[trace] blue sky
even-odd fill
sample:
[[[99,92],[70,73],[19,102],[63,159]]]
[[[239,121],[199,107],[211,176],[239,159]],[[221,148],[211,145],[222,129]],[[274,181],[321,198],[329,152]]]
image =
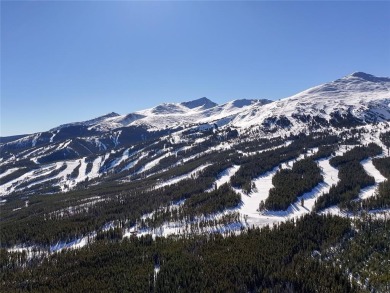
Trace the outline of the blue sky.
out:
[[[114,111],[123,114],[153,106],[163,102],[181,102],[205,96],[218,103],[241,98],[260,98],[279,99],[316,85],[339,78],[356,71],[362,71],[379,76],[390,76],[390,2],[305,2],[181,2],[177,1],[155,2],[81,2],[73,1],[55,2],[36,1],[30,2],[1,2],[1,136],[43,131],[64,123],[89,119]]]

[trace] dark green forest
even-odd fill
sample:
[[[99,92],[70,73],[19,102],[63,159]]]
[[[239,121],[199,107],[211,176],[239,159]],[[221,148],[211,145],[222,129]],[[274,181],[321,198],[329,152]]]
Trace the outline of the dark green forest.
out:
[[[351,223],[348,219],[331,216],[322,216],[310,214],[295,221],[288,221],[270,228],[252,229],[238,235],[223,236],[219,234],[212,234],[205,236],[192,236],[185,238],[157,238],[153,240],[151,236],[125,238],[120,241],[113,238],[100,240],[82,249],[61,252],[48,257],[40,256],[27,260],[25,253],[9,253],[5,249],[0,250],[1,256],[1,292],[35,292],[186,292],[367,292],[371,289],[386,292],[390,285],[390,276],[389,265],[386,261],[390,248],[388,223],[368,218]],[[365,289],[358,283],[367,278]],[[353,278],[349,279],[345,271],[351,272]]]
[[[341,292],[351,292],[356,290],[356,286],[350,283],[339,268],[323,263],[312,256],[314,251],[325,251],[343,239],[351,236],[351,230],[348,220],[336,217],[308,215],[299,220],[287,222],[274,227],[250,230],[238,236],[223,237],[219,234],[204,236],[195,236],[183,239],[161,238],[154,240],[150,236],[126,239],[122,241],[99,241],[85,248],[73,251],[66,251],[46,257],[39,261],[27,260],[24,254],[13,254],[1,249],[1,292],[23,291],[38,292],[52,292],[59,291],[74,292],[97,291],[126,292],[202,292],[206,291],[231,292],[265,291],[272,289],[278,292],[289,290],[304,292],[324,291]],[[160,270],[156,277],[154,270],[157,266]]]

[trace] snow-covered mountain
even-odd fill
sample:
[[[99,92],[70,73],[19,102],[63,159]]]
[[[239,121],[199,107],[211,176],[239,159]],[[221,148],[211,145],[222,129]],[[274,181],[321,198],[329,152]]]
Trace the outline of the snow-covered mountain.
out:
[[[233,126],[244,130],[255,126],[266,133],[282,128],[287,131],[300,131],[308,127],[315,128],[333,126],[339,127],[363,124],[390,120],[390,78],[378,77],[361,72],[357,72],[340,79],[311,88],[292,96],[276,101],[264,100],[237,100],[219,105],[206,98],[180,103],[164,103],[152,108],[138,111],[129,114],[121,115],[113,112],[97,118],[81,122],[65,124],[46,132],[30,135],[10,143],[21,146],[34,146],[40,142],[44,143],[56,141],[56,136],[62,138],[69,138],[102,135],[122,128],[131,127],[141,128],[148,132],[190,127],[205,124],[215,124],[219,127],[224,126]]]
[[[237,138],[246,140],[282,137],[315,131],[331,132],[378,123],[388,124],[390,120],[390,78],[373,76],[359,71],[340,79],[311,88],[292,96],[277,101],[263,100],[236,100],[219,105],[206,98],[180,103],[165,103],[152,108],[123,115],[112,113],[90,120],[62,125],[48,131],[19,137],[5,138],[0,144],[0,168],[4,169],[0,175],[8,176],[9,169],[16,170],[22,175],[2,185],[2,194],[7,194],[16,190],[19,185],[30,188],[33,184],[26,184],[42,176],[37,182],[46,182],[48,178],[55,179],[55,184],[59,184],[63,190],[76,185],[87,178],[97,178],[102,174],[108,172],[120,172],[135,169],[140,164],[140,168],[133,172],[143,172],[155,168],[163,159],[181,151],[192,150],[196,145],[206,142],[210,133],[220,140]],[[72,181],[69,176],[76,167],[84,171],[84,175]],[[171,145],[171,149],[163,153],[163,157],[158,156],[162,151],[152,145],[162,146],[167,150],[167,145]],[[138,150],[145,148],[150,150],[143,153]],[[146,160],[151,156],[156,156],[156,160]],[[217,147],[222,148],[231,147],[231,144]],[[49,170],[57,170],[52,175]],[[50,176],[43,178],[42,173]]]
[[[156,131],[171,128],[184,127],[189,125],[215,123],[219,126],[227,125],[243,128],[258,126],[267,132],[271,129],[280,127],[300,130],[308,126],[319,127],[353,125],[383,121],[388,121],[390,117],[390,78],[378,77],[361,72],[357,72],[337,80],[314,87],[289,97],[273,102],[269,100],[237,100],[219,105],[206,98],[180,103],[165,103],[152,108],[124,115],[112,113],[90,120],[62,125],[52,130],[54,131],[73,126],[87,126],[89,131],[105,132],[124,127],[136,126],[145,128],[149,131]]]
[[[293,96],[273,102],[266,100],[236,100],[222,105],[218,105],[206,98],[178,104],[170,103],[159,105],[153,108],[140,111],[128,115],[118,116],[113,116],[102,119],[91,125],[91,129],[102,130],[110,130],[120,127],[124,127],[132,125],[145,126],[151,130],[156,130],[175,127],[197,123],[208,123],[215,122],[218,126],[226,124],[242,128],[255,125],[262,125],[265,129],[275,126],[292,127],[297,124],[301,128],[303,124],[308,124],[341,126],[345,124],[360,124],[390,120],[390,78],[377,77],[361,72],[356,72],[343,78],[308,89]]]
[[[306,128],[310,125],[320,127],[357,125],[362,124],[390,120],[390,78],[382,78],[360,72],[357,72],[340,79],[314,87],[287,98],[271,103],[260,108],[256,106],[243,110],[232,122],[233,125],[244,128],[255,125],[262,125],[265,129],[274,127],[297,128],[299,129]]]
[[[124,115],[120,115],[113,112],[97,118],[80,122],[75,122],[61,125],[46,132],[37,133],[21,137],[15,137],[15,139],[3,138],[7,143],[0,143],[0,149],[5,150],[19,150],[31,147],[41,146],[50,143],[59,143],[66,139],[82,139],[84,143],[89,144],[88,149],[96,147],[100,150],[104,144],[104,149],[114,147],[121,143],[133,142],[153,137],[170,132],[175,129],[179,129],[201,125],[206,129],[212,124],[219,126],[226,125],[245,109],[249,109],[253,107],[259,107],[273,101],[264,99],[260,100],[237,100],[221,105],[215,103],[206,98],[180,103],[164,103],[152,108],[139,111]]]
[[[244,110],[256,106],[261,106],[273,102],[269,100],[237,100],[221,105],[219,105],[204,97],[193,101],[178,103],[164,103],[152,108],[135,112],[130,114],[110,117],[101,120],[91,126],[90,129],[101,131],[107,131],[122,127],[137,126],[146,127],[149,131],[153,131],[176,127],[184,126],[189,124],[206,123],[214,122],[218,124],[223,124],[231,120],[238,114]],[[224,118],[224,122],[219,121]],[[225,118],[231,118],[228,120]]]

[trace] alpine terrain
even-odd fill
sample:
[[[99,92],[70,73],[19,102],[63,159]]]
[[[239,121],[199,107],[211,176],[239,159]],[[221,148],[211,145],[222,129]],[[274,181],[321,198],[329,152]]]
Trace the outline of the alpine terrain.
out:
[[[277,101],[262,99],[240,99],[220,105],[206,98],[179,103],[165,103],[152,108],[123,115],[112,113],[86,121],[70,123],[39,133],[0,138],[0,236],[1,292],[31,291],[36,292],[354,292],[390,292],[390,120],[390,78],[357,72]]]

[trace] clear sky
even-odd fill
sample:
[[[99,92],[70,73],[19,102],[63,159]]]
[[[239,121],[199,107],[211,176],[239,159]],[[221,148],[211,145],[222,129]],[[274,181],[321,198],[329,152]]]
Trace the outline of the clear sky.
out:
[[[38,1],[24,2],[7,2],[1,1],[1,136],[43,131],[64,123],[89,119],[114,111],[123,114],[151,107],[163,102],[182,102],[205,96],[218,103],[241,98],[260,98],[279,99],[316,85],[339,78],[356,71],[362,71],[379,76],[390,76],[390,2],[334,2],[242,2],[181,2],[177,1],[155,2],[71,1],[53,2]]]

